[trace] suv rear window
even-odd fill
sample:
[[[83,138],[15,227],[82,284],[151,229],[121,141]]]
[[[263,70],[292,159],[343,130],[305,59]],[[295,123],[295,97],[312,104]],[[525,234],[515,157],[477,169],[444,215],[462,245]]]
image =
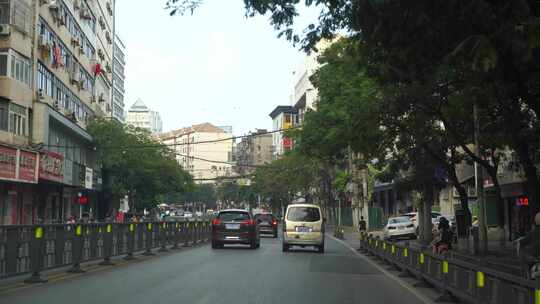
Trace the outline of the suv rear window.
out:
[[[249,213],[244,212],[232,211],[229,211],[225,212],[220,212],[218,216],[220,220],[225,221],[241,221],[247,220],[251,219]]]
[[[287,220],[293,221],[308,222],[314,222],[319,221],[321,217],[320,216],[319,210],[318,208],[310,207],[290,207],[287,216]]]
[[[255,214],[255,219],[268,222],[272,222],[273,218],[274,218],[273,215],[269,214],[257,214],[256,216]]]

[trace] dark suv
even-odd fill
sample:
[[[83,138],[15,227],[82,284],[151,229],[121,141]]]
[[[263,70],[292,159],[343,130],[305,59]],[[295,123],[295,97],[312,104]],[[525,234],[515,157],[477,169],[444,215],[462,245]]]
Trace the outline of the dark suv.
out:
[[[257,222],[260,228],[260,233],[263,234],[272,234],[274,238],[278,238],[278,223],[277,218],[273,215],[269,213],[265,213],[263,214],[257,214],[255,215],[255,219]]]
[[[260,247],[260,235],[258,223],[248,211],[239,209],[229,209],[220,211],[216,217],[212,222],[212,249],[221,248],[226,244],[247,244],[253,249]]]

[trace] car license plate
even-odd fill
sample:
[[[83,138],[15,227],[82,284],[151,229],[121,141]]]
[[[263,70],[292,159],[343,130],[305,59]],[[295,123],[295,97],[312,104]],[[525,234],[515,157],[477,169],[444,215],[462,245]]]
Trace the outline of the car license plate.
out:
[[[406,228],[404,227],[398,227],[399,230],[404,230]]]
[[[307,227],[299,226],[301,227],[296,227],[296,232],[311,232],[311,228]]]
[[[225,225],[226,229],[232,230],[236,230],[240,229],[240,224],[227,224]]]
[[[237,236],[226,236],[225,239],[228,240],[239,240],[239,237]]]

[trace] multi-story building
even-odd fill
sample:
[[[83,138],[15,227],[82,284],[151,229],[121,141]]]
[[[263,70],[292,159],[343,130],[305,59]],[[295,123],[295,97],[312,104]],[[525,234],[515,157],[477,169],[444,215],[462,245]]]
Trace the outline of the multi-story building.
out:
[[[107,209],[97,197],[101,186],[100,171],[95,162],[91,137],[85,129],[91,117],[110,115],[111,111],[110,101],[112,73],[112,28],[114,13],[114,4],[108,0],[81,1],[71,0],[0,0],[0,224],[24,224],[39,221],[60,221],[73,214],[78,215],[85,210],[97,217]]]
[[[197,182],[202,183],[210,183],[215,181],[217,177],[231,176],[232,172],[232,161],[233,141],[230,134],[226,133],[223,129],[215,126],[209,123],[200,124],[160,134],[159,137],[163,143],[170,146],[176,153],[176,157],[179,163],[186,170],[192,175]]]
[[[292,95],[292,101],[294,106],[298,112],[298,121],[301,125],[304,119],[305,112],[310,109],[316,109],[316,103],[318,99],[318,90],[313,85],[310,80],[310,77],[316,72],[320,65],[317,58],[335,41],[341,37],[339,36],[332,40],[321,40],[316,44],[317,51],[309,54],[305,59],[303,63],[294,73],[297,77],[294,87],[294,91]]]
[[[125,46],[124,44],[118,35],[116,35],[114,41],[114,48],[113,71],[112,109],[112,116],[116,119],[121,122],[125,122],[124,97],[125,90],[124,86],[125,78]]]
[[[128,111],[126,117],[126,123],[135,127],[147,129],[153,134],[158,134],[162,132],[162,121],[159,112],[149,109],[144,103],[141,99],[138,99],[131,107]]]
[[[241,175],[251,173],[255,171],[256,167],[265,165],[272,161],[272,154],[273,138],[272,134],[268,133],[266,129],[258,129],[253,132],[250,132],[247,136],[242,138],[240,142],[236,146],[236,158],[235,171]]]
[[[278,106],[268,115],[272,118],[273,124],[272,131],[277,131],[289,129],[298,123],[297,118],[297,114],[298,112],[296,108],[292,106]],[[273,159],[277,159],[280,156],[287,151],[292,149],[293,145],[293,141],[291,138],[284,136],[283,132],[272,132],[273,142]]]

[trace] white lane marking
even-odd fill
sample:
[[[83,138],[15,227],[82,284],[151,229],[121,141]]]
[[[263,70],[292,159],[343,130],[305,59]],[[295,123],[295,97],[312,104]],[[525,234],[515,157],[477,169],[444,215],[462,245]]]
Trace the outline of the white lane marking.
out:
[[[386,270],[379,265],[358,252],[346,242],[336,238],[334,236],[327,234],[329,237],[343,245],[351,251],[357,256],[363,259],[368,262],[375,267],[384,274],[395,281],[401,286],[410,292],[424,303],[427,304],[432,304],[436,303],[424,295],[420,293],[415,289],[402,280]]]

